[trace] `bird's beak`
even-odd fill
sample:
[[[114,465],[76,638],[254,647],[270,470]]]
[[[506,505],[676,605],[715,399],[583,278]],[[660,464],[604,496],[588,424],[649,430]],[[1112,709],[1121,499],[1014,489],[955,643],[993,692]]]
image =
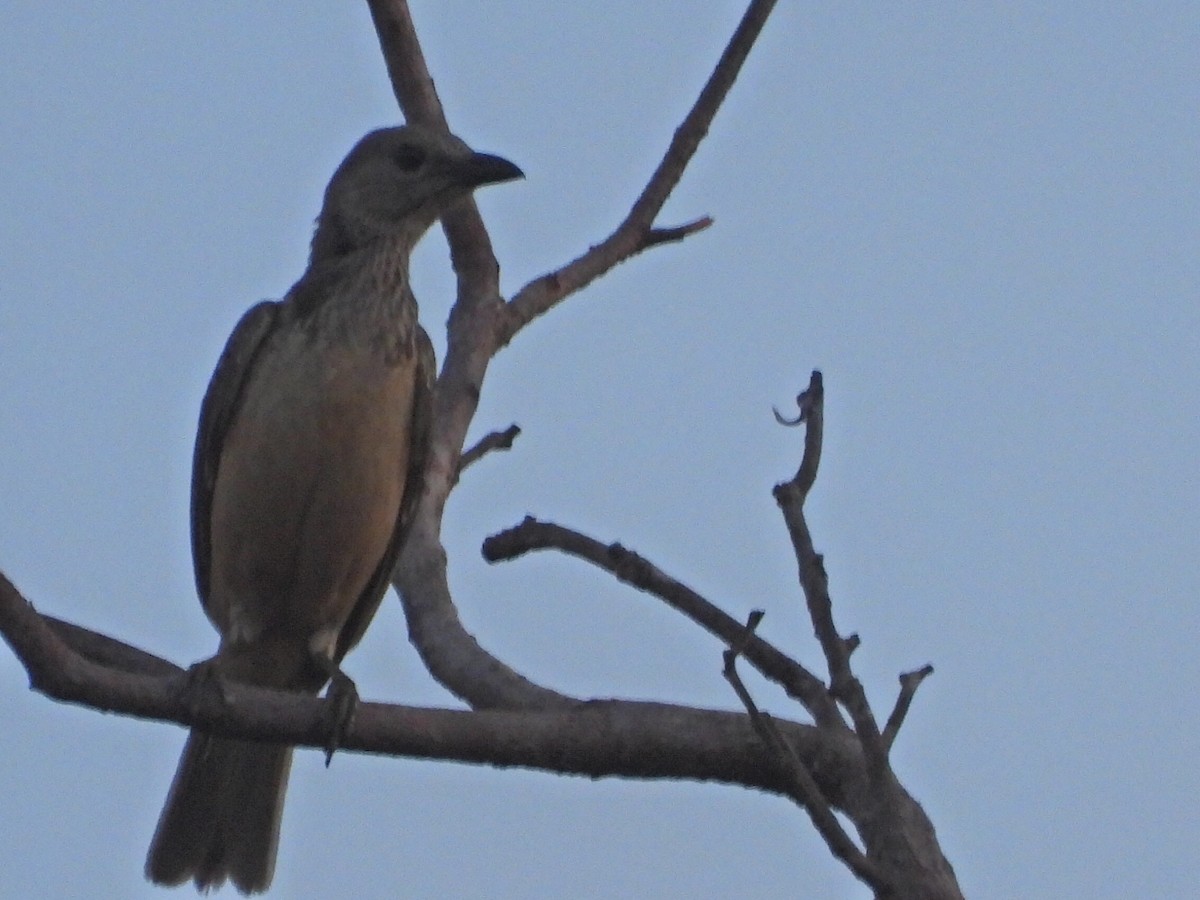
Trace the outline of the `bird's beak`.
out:
[[[499,156],[483,153],[475,153],[455,165],[455,175],[460,184],[470,188],[524,178],[524,172],[513,163]]]

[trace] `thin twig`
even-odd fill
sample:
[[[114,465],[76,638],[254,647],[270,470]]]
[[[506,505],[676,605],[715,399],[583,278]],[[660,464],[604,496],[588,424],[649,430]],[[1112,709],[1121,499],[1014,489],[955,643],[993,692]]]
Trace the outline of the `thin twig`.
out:
[[[521,429],[515,423],[502,431],[494,431],[487,434],[469,449],[463,452],[459,459],[457,477],[461,477],[464,470],[487,454],[494,451],[511,449],[515,438],[520,435]]]
[[[776,421],[784,426],[792,427],[807,423],[802,461],[797,472],[792,481],[802,498],[806,498],[815,482],[821,454],[823,439],[823,405],[824,397],[823,376],[819,370],[813,370],[808,387],[796,397],[798,413],[794,419],[788,419],[781,415],[777,409],[773,409]]]
[[[917,690],[924,679],[933,673],[933,666],[928,664],[917,670],[901,674],[899,678],[901,689],[894,708],[885,726],[882,736],[885,746],[890,750],[906,717]]]
[[[490,562],[509,561],[531,551],[555,549],[591,563],[638,589],[656,596],[729,645],[734,645],[746,635],[742,624],[693,590],[670,576],[638,554],[618,544],[605,544],[566,527],[526,517],[520,524],[487,538],[482,547],[483,557]],[[824,683],[809,672],[800,664],[760,637],[750,634],[744,649],[745,658],[767,678],[779,684],[805,707],[818,725],[844,730],[845,724]]]
[[[41,615],[42,620],[70,649],[84,658],[105,667],[138,674],[157,676],[176,675],[184,671],[173,663],[119,640],[48,615]]]
[[[704,216],[689,223],[673,227],[659,227],[651,228],[644,236],[635,253],[666,243],[678,242],[693,234],[708,228],[714,223],[710,216]]]
[[[878,895],[885,895],[889,889],[877,867],[870,861],[841,825],[809,770],[779,730],[771,716],[760,711],[736,670],[736,661],[750,641],[764,614],[760,609],[749,614],[743,637],[723,653],[723,674],[742,703],[766,755],[792,785],[791,795],[806,812],[831,852]]]

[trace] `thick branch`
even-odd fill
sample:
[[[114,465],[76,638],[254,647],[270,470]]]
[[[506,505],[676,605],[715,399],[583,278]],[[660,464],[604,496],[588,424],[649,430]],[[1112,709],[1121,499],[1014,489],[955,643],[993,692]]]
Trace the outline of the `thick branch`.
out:
[[[794,797],[795,784],[776,768],[764,765],[753,731],[745,714],[627,701],[592,701],[550,711],[471,712],[361,703],[340,744],[347,750],[509,767],[514,766],[593,777],[676,778],[743,785]],[[81,646],[99,648],[100,655],[137,661],[133,668],[165,667],[175,673],[161,676],[112,669],[79,656],[57,633],[63,628],[44,619],[0,573],[0,631],[25,666],[36,689],[54,699],[141,718],[176,722],[222,735],[323,748],[329,732],[325,700],[233,684],[195,696],[187,676],[164,661],[148,664],[146,653],[71,625],[67,629]],[[849,733],[835,736],[811,726],[779,722],[780,731],[816,781],[820,793],[857,823],[866,822],[865,840],[870,847],[876,800],[864,781],[860,748]],[[904,822],[899,849],[941,878],[945,869],[932,828],[919,805],[899,788],[888,805]],[[956,897],[950,891],[902,896]]]
[[[451,312],[446,355],[435,392],[435,410],[425,494],[420,515],[431,515],[440,521],[441,510],[458,474],[458,457],[476,407],[487,366],[493,352],[493,319],[500,309],[499,269],[489,237],[474,200],[470,196],[441,218],[458,281],[458,295]],[[449,126],[422,52],[406,0],[368,0],[392,87],[406,120],[447,131]]]
[[[487,305],[499,306],[498,265],[486,230],[473,199],[467,198],[442,218],[458,280],[458,297],[451,313],[447,352],[435,394],[435,411],[425,492],[420,515],[433,517],[436,536],[442,508],[458,473],[458,456],[477,403],[482,381],[493,350],[477,313]],[[399,105],[406,119],[448,132],[448,123],[422,52],[406,0],[368,0],[388,74]]]
[[[446,132],[449,128],[433,80],[425,63],[423,53],[416,35],[414,24],[406,0],[367,0],[379,41],[390,81],[399,106],[409,121],[430,125]]]
[[[747,660],[766,677],[784,687],[788,694],[803,704],[818,724],[831,727],[845,727],[842,719],[824,684],[797,662],[757,635],[747,635],[745,626],[694,591],[671,577],[637,554],[617,544],[607,545],[565,527],[527,517],[520,524],[486,539],[483,545],[483,555],[489,562],[508,561],[535,550],[555,549],[591,563],[611,573],[627,584],[658,597],[730,646],[744,644],[743,652]]]
[[[631,701],[592,701],[553,711],[507,712],[469,712],[362,702],[341,742],[342,749],[501,766],[515,766],[594,777],[677,778],[721,781],[787,794],[788,786],[776,773],[764,771],[745,715]],[[165,675],[111,669],[78,655],[57,633],[61,627],[41,616],[0,572],[0,631],[27,669],[33,687],[53,699],[147,719],[171,721],[224,735],[322,748],[329,732],[325,700],[231,683],[200,695],[182,689],[189,683],[183,669],[108,637],[70,625],[82,646],[101,647],[100,655],[139,660],[136,669],[159,668]],[[783,727],[809,764],[821,773],[822,788],[847,804],[862,792],[852,774],[862,768],[851,736],[833,741],[810,726],[787,723]]]
[[[495,319],[501,308],[498,267],[488,235],[473,201],[468,199],[442,218],[458,280],[458,295],[450,316],[445,357],[434,394],[434,410],[422,497],[393,579],[403,602],[411,639],[432,677],[476,708],[559,708],[575,701],[533,683],[482,648],[460,621],[448,585],[445,550],[440,539],[442,513],[447,498],[457,481],[461,450],[476,410],[486,370],[494,349]],[[407,3],[402,0],[368,0],[395,95],[407,120],[447,130],[447,122],[422,53]]]
[[[423,55],[406,0],[367,0],[393,89],[406,121],[425,125],[444,132],[451,130]],[[455,270],[459,277],[459,304],[471,304],[487,301],[498,302],[498,268],[487,232],[474,201],[468,197],[442,219],[449,243]]]

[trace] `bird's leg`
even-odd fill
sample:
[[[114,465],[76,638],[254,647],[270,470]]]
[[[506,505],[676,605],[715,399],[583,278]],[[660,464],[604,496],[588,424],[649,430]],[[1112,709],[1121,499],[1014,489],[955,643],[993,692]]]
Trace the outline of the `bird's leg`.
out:
[[[359,698],[358,692],[355,684],[329,656],[316,649],[311,656],[312,664],[330,680],[326,693],[329,730],[325,746],[326,764],[328,768],[333,755],[353,720]]]

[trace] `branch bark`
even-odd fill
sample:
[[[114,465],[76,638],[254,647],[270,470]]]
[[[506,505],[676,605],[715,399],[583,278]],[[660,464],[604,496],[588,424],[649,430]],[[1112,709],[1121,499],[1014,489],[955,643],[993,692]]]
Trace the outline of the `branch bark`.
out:
[[[737,713],[695,709],[663,703],[599,700],[573,703],[570,708],[542,711],[465,711],[362,702],[341,741],[339,749],[507,767],[514,766],[593,777],[673,778],[723,782],[787,794],[790,786],[777,774],[763,769],[746,716]],[[184,669],[115,639],[41,615],[0,572],[0,632],[28,671],[32,687],[52,699],[140,718],[172,722],[226,736],[285,742],[323,750],[328,734],[327,701],[305,695],[267,690],[229,682],[196,695]],[[780,723],[790,740],[821,774],[824,789],[842,800],[863,792],[839,773],[856,770],[858,752],[852,740],[830,741],[810,726],[797,723]],[[117,659],[120,669],[102,662]],[[96,654],[89,658],[75,648]]]

